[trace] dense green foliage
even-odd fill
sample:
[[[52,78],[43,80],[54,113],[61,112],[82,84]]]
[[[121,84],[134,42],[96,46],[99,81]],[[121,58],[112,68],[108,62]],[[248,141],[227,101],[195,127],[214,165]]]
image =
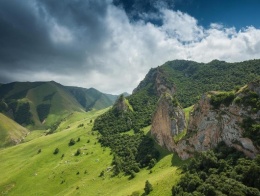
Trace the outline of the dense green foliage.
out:
[[[14,117],[15,121],[22,125],[27,125],[32,123],[32,118],[31,120],[32,114],[30,112],[30,107],[29,103],[23,103],[19,104],[15,114]]]
[[[251,107],[253,112],[258,112],[260,109],[260,99],[258,95],[258,94],[253,91],[250,91],[247,87],[243,92],[244,96],[240,98],[238,98],[235,100],[236,104],[243,104],[245,106],[249,106]]]
[[[148,180],[145,182],[145,186],[144,190],[146,195],[148,195],[153,189],[153,188],[150,182]]]
[[[136,116],[135,112],[130,110],[122,111],[117,108],[117,105],[116,105],[106,113],[97,118],[94,125],[93,130],[98,130],[101,135],[99,138],[99,141],[103,146],[111,148],[113,155],[114,174],[116,175],[122,172],[133,177],[135,176],[134,173],[139,172],[140,168],[147,167],[147,166],[152,167],[155,163],[159,156],[159,152],[155,149],[153,140],[140,131],[139,127],[149,124],[149,122],[140,121]],[[136,134],[131,135],[124,132],[130,131],[132,128]],[[121,104],[125,99],[121,97],[118,100],[122,102],[117,104]],[[136,107],[134,110],[138,108]]]
[[[128,97],[129,103],[130,103],[132,107],[134,112],[132,118],[134,125],[137,129],[144,127],[145,127],[151,124],[151,117],[156,107],[156,105],[158,98],[156,95],[153,84],[151,83],[147,86],[139,90],[135,93],[132,95]]]
[[[20,102],[14,99],[11,99],[6,101],[2,100],[1,99],[0,106],[0,112],[7,113],[5,112],[9,111],[12,113],[13,117],[14,120],[18,123],[22,125],[27,125],[32,123],[32,115],[30,111],[30,106],[28,102]]]
[[[215,60],[207,64],[190,61],[180,60],[176,60],[174,61],[170,61],[159,67],[160,70],[164,76],[166,81],[172,84],[175,84],[177,91],[176,90],[177,98],[183,107],[187,107],[194,104],[201,94],[206,92],[215,90],[216,91],[222,90],[229,91],[233,89],[238,86],[242,86],[255,79],[260,78],[260,60],[254,60],[246,61],[238,63],[228,63],[221,61]]]
[[[41,122],[48,116],[50,109],[51,105],[49,104],[41,104],[37,106],[37,111],[39,118]]]
[[[245,132],[243,134],[244,137],[247,137],[251,139],[254,143],[256,145],[260,146],[260,124],[256,122],[258,121],[251,119],[253,118],[248,117],[248,118],[243,119],[242,125],[240,125],[244,128]]]
[[[220,143],[218,147],[213,151],[204,152],[199,154],[191,160],[189,164],[184,166],[183,169],[184,173],[181,179],[177,185],[173,187],[172,191],[172,195],[212,195],[210,196],[219,195],[228,195],[241,196],[245,195],[258,196],[260,195],[260,156],[253,160],[244,158],[242,154],[238,152],[233,148],[227,147],[224,143]]]
[[[211,96],[211,101],[210,99],[211,104],[215,109],[219,108],[221,104],[225,104],[223,105],[228,106],[231,104],[235,97],[235,94],[232,92],[226,92],[222,93],[219,93]]]
[[[159,152],[154,148],[154,144],[152,139],[144,135],[141,131],[140,133],[131,136],[127,134],[118,134],[106,135],[99,137],[99,141],[103,146],[110,147],[112,151],[114,156],[112,164],[114,165],[114,174],[117,175],[122,171],[128,175],[133,175],[134,171],[136,174],[142,168],[147,166],[155,160],[159,158]]]

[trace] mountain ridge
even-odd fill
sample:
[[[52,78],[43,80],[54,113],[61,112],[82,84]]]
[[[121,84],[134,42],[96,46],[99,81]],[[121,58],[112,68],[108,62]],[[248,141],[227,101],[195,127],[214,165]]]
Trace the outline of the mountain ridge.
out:
[[[94,109],[102,109],[108,107],[113,104],[117,96],[113,95],[105,94],[93,88],[87,89],[76,87],[70,87],[64,86],[54,81],[47,82],[14,82],[6,84],[2,84],[0,87],[0,100],[2,106],[1,111],[20,124],[31,128],[35,127],[40,128],[45,128],[50,126],[63,118],[70,113],[76,111],[80,111],[82,112]],[[81,93],[83,98],[81,103],[78,96],[70,91],[76,91]]]

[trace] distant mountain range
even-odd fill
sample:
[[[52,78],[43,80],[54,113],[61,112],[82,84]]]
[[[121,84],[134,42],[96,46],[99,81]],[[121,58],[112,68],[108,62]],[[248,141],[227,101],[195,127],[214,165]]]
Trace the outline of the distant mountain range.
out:
[[[29,128],[47,128],[60,121],[69,114],[76,111],[81,112],[93,110],[97,110],[111,106],[115,101],[118,96],[103,93],[93,88],[88,89],[84,88],[64,86],[51,80],[50,82],[14,82],[0,85],[0,112],[4,114],[18,123]]]

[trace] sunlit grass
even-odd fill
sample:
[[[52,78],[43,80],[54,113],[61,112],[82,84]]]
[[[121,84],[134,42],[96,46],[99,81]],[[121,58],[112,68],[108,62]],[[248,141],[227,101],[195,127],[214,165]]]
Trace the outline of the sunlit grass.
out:
[[[25,143],[12,147],[0,150],[0,170],[1,174],[0,183],[0,191],[1,195],[86,195],[90,196],[103,195],[111,196],[109,195],[121,196],[130,195],[135,191],[143,195],[145,182],[147,179],[152,184],[154,189],[150,195],[160,195],[162,196],[171,195],[171,188],[177,182],[180,177],[180,171],[177,167],[182,163],[177,156],[157,146],[162,155],[158,163],[151,170],[143,169],[130,181],[129,176],[120,175],[112,178],[111,164],[113,157],[110,153],[110,149],[102,147],[98,142],[98,133],[91,130],[95,118],[106,110],[101,111],[94,111],[87,113],[73,113],[64,121],[59,126],[60,132],[45,136],[41,131],[36,131],[31,135],[29,135]],[[76,142],[80,137],[80,141],[71,146],[67,145],[72,137]],[[75,156],[76,149],[81,149],[81,155]],[[56,147],[59,149],[59,153],[55,155],[53,153]],[[146,127],[143,132],[149,133],[150,127]],[[98,177],[103,170],[105,171],[103,177]],[[84,125],[79,127],[82,123]]]

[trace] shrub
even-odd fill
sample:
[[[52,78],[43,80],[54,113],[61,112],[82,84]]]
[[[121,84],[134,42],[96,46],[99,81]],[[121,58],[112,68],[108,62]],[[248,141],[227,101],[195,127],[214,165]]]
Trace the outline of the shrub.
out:
[[[59,148],[56,148],[53,153],[54,154],[58,154],[59,152]]]
[[[68,145],[71,146],[75,144],[76,143],[74,139],[72,138],[69,143]]]
[[[214,95],[211,96],[211,100],[210,102],[212,106],[216,109],[220,107],[221,104],[225,104],[223,105],[228,106],[231,104],[235,97],[235,94],[232,92],[224,92],[226,93],[221,93]]]
[[[144,190],[146,195],[148,195],[153,189],[153,188],[149,181],[147,180],[146,179],[145,186]]]
[[[75,156],[77,156],[81,154],[81,149],[77,149],[76,154],[75,152]]]

